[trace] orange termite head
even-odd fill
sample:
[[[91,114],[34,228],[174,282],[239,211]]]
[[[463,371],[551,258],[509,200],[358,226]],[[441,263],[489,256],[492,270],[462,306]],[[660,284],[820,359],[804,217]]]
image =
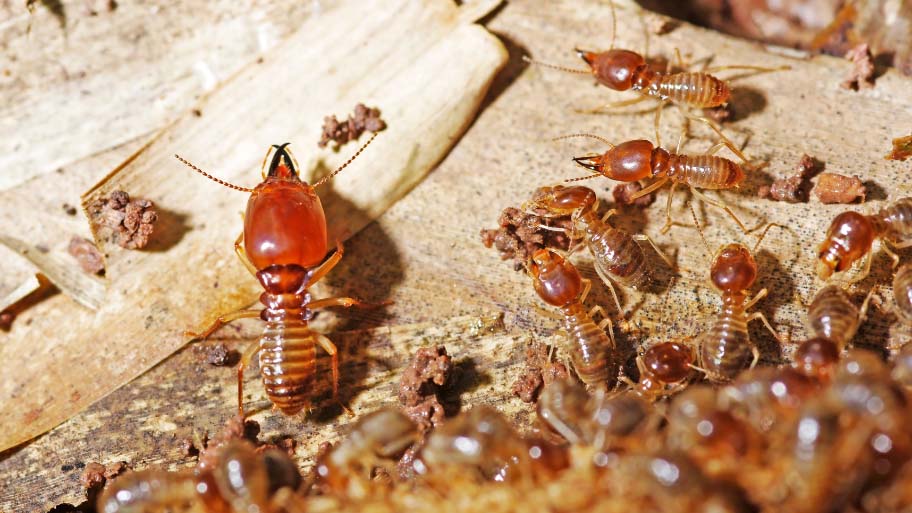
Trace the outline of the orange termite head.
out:
[[[554,215],[563,216],[570,215],[580,211],[584,211],[597,208],[598,200],[594,191],[588,187],[555,185],[551,186],[540,187],[533,193],[532,198],[526,206],[543,209]]]
[[[817,272],[819,277],[824,280],[828,278],[835,272],[841,272],[851,267],[853,263],[870,251],[875,235],[875,229],[869,218],[861,214],[852,211],[840,214],[834,218],[827,232],[826,237],[819,247],[818,254]]]
[[[661,173],[665,168],[669,155],[664,149],[654,147],[649,140],[632,140],[617,145],[610,149],[602,155],[589,156],[572,159],[582,166],[617,181],[630,182],[641,180]]]
[[[558,254],[548,249],[540,249],[534,253],[528,264],[528,270],[533,279],[533,284],[536,291],[545,302],[554,306],[562,307],[576,300],[582,292],[582,278],[575,267]]]
[[[259,270],[275,265],[297,265],[305,269],[313,267],[322,261],[328,251],[326,221],[322,205],[313,187],[299,179],[293,157],[284,144],[273,146],[274,153],[268,167],[264,169],[265,179],[252,192],[247,205],[244,228],[244,246],[250,262]]]
[[[663,383],[669,384],[681,382],[691,374],[692,370],[691,364],[695,361],[695,355],[693,349],[687,345],[675,342],[663,342],[655,345],[646,350],[642,356],[642,363],[648,372]]]
[[[635,52],[621,49],[614,49],[600,53],[576,49],[577,54],[589,65],[598,82],[614,90],[621,91],[628,90],[636,84],[639,73],[647,67],[644,57]]]
[[[740,244],[730,244],[721,248],[715,257],[711,266],[710,274],[711,280],[715,287],[721,291],[738,292],[749,289],[756,280],[758,272],[757,265],[748,248]]]

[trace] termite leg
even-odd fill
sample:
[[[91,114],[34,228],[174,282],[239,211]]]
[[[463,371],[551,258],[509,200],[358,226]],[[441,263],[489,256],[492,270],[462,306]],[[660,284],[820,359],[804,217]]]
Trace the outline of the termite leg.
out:
[[[746,234],[750,232],[730,208],[730,207],[723,202],[714,200],[711,199],[694,187],[690,187],[693,194],[704,202],[723,210],[731,216],[742,230]]]
[[[308,288],[319,281],[339,263],[344,254],[343,244],[339,239],[337,242],[336,251],[311,273],[308,279]]]
[[[751,350],[753,357],[752,361],[749,368],[753,369],[759,361],[760,356],[759,351],[756,346],[752,345],[751,346]]]
[[[602,270],[599,265],[594,266],[597,274],[608,289],[612,296],[612,297],[616,304],[619,313],[622,317],[624,313],[622,309],[613,283],[607,275]]]
[[[591,290],[592,285],[591,280],[583,278],[582,281],[582,290],[579,299],[580,303],[584,302],[588,294]]]
[[[633,105],[652,98],[645,95],[641,95],[636,98],[615,102],[608,103],[592,109],[577,109],[576,112],[583,114],[597,114],[605,111],[606,110]]]
[[[242,231],[239,235],[234,244],[235,252],[237,256],[252,275],[256,276],[258,272],[256,268],[250,261],[247,255],[243,244],[244,238],[244,232]]]
[[[595,305],[589,312],[589,316],[591,317],[597,313],[601,314],[603,316],[603,320],[599,322],[597,326],[608,334],[612,345],[612,348],[616,348],[616,342],[614,338],[613,331],[613,323],[604,310],[600,305]],[[604,330],[607,325],[608,330]]]
[[[335,297],[317,300],[306,304],[305,308],[312,310],[337,306],[346,307],[377,308],[389,305],[389,301],[378,304],[367,303],[350,297]]]
[[[248,365],[250,360],[259,349],[259,342],[254,342],[248,345],[241,358],[237,368],[237,373],[238,413],[241,417],[245,416],[243,405],[243,376],[245,367]]]
[[[243,318],[251,318],[260,317],[260,310],[250,309],[244,309],[220,316],[205,330],[203,332],[197,333],[190,331],[185,331],[184,336],[192,337],[191,340],[206,339],[221,327],[235,320]]]
[[[763,288],[752,298],[745,304],[744,309],[745,311],[750,309],[758,302],[762,299],[768,294],[768,290],[765,288]]]
[[[638,198],[646,195],[662,187],[669,181],[669,177],[664,177],[657,180],[645,188],[637,192],[629,197],[629,201],[632,201]]]
[[[713,155],[719,151],[722,148],[726,146],[725,143],[720,141],[720,142],[715,144],[706,150],[705,154],[708,155]]]
[[[791,69],[791,67],[787,65],[772,68],[748,65],[727,65],[723,66],[711,67],[703,70],[704,73],[711,74],[720,71],[733,69],[738,70],[750,70],[760,72],[771,72]]]
[[[339,369],[337,349],[334,343],[327,337],[321,334],[316,334],[317,343],[331,356],[331,360],[333,385],[333,398],[338,400],[339,373]],[[353,412],[345,405],[340,401],[339,403],[349,416],[354,416]]]
[[[850,285],[864,280],[870,273],[872,261],[873,261],[873,251],[869,251],[865,256],[864,268],[861,274],[848,281]]]
[[[659,131],[661,115],[662,111],[669,102],[668,99],[660,102],[656,109],[654,120],[654,127],[656,139],[656,147],[661,147],[660,131]]]
[[[654,250],[667,265],[671,269],[675,270],[675,267],[667,256],[654,242],[648,235],[642,234],[635,234],[632,239],[639,241],[644,241],[650,244]]]
[[[751,162],[744,154],[721,130],[718,126],[709,119],[705,117],[695,116],[687,112],[682,107],[680,110],[685,117],[691,120],[702,122],[706,125],[719,136],[721,142],[733,152],[742,162],[747,163]]]
[[[674,193],[676,187],[678,183],[676,182],[672,182],[672,185],[667,197],[666,206],[666,222],[660,231],[660,233],[664,234],[668,232],[673,223],[672,221],[671,210]]]
[[[758,319],[762,321],[764,325],[771,333],[774,337],[777,342],[782,343],[782,340],[778,333],[774,330],[769,322],[765,316],[762,312],[755,312],[748,317],[747,321],[748,323],[754,320]]]
[[[882,241],[881,247],[886,254],[892,259],[893,263],[892,268],[894,269],[898,266],[900,261],[900,257],[896,253],[890,249],[890,245],[886,241]],[[912,244],[908,243],[909,242],[897,245],[896,244],[896,249],[902,249]]]

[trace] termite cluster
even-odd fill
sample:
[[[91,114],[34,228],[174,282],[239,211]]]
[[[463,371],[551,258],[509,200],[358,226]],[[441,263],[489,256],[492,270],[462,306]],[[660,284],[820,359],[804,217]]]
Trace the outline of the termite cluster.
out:
[[[646,511],[770,511],[829,512],[851,507],[867,512],[896,511],[912,506],[912,407],[912,344],[901,349],[891,364],[850,343],[868,311],[873,292],[857,307],[847,289],[868,275],[875,240],[894,258],[894,309],[899,320],[912,324],[912,262],[899,267],[900,258],[889,249],[912,245],[912,199],[903,198],[870,215],[847,211],[834,218],[817,255],[817,275],[824,280],[861,262],[864,270],[848,284],[825,283],[807,309],[810,338],[797,344],[793,365],[758,366],[759,352],[749,335],[748,323],[760,320],[778,342],[781,337],[762,313],[751,310],[768,292],[757,284],[759,267],[754,254],[772,224],[767,226],[752,249],[738,242],[721,245],[709,262],[708,277],[722,306],[697,337],[666,340],[636,348],[635,373],[626,368],[627,350],[615,337],[616,321],[601,307],[584,305],[593,284],[572,263],[576,251],[589,251],[595,272],[623,313],[615,286],[638,290],[651,281],[652,253],[677,273],[674,262],[645,233],[628,233],[609,222],[617,209],[600,214],[597,192],[581,185],[548,184],[535,189],[521,207],[542,218],[542,229],[563,232],[570,248],[540,247],[521,262],[534,291],[560,325],[558,351],[579,378],[549,382],[536,401],[537,424],[521,430],[491,406],[477,405],[425,432],[400,410],[387,407],[360,416],[344,438],[316,456],[311,474],[301,481],[294,463],[283,455],[257,452],[241,442],[224,447],[215,467],[194,472],[134,472],[114,482],[100,498],[99,510],[108,513],[161,510],[188,503],[210,512],[463,510]],[[250,194],[242,232],[234,245],[237,255],[263,287],[262,308],[229,313],[193,337],[204,338],[232,320],[257,317],[265,322],[265,333],[242,357],[238,369],[238,410],[244,415],[242,379],[245,366],[257,351],[267,396],[287,416],[310,408],[316,376],[316,346],[331,354],[333,395],[338,390],[339,366],[334,343],[308,326],[317,308],[367,306],[351,297],[312,299],[309,290],[341,260],[342,245],[328,258],[326,219],[315,189],[352,161],[312,186],[300,180],[296,162],[285,144],[272,146],[264,162],[263,181],[253,189],[228,184],[181,160],[214,181]],[[655,143],[642,139],[615,144],[593,133],[562,136],[595,138],[611,147],[606,152],[572,158],[594,174],[566,181],[603,177],[625,183],[653,180],[629,199],[645,196],[670,183],[663,234],[672,228],[671,202],[676,186],[688,187],[694,198],[725,211],[745,234],[751,232],[725,203],[701,191],[736,189],[750,171],[747,158],[714,122],[686,110],[724,105],[732,93],[726,82],[708,73],[651,69],[641,54],[612,47],[604,52],[576,51],[590,69],[576,70],[532,61],[552,68],[592,74],[599,83],[615,90],[640,92],[639,98],[606,108],[657,98]],[[663,148],[659,136],[660,111],[667,103],[680,107],[686,119],[705,123],[720,140],[704,153],[693,155]],[[726,147],[740,162],[714,154]],[[788,69],[730,66],[764,72]],[[694,221],[708,247],[694,211]]]

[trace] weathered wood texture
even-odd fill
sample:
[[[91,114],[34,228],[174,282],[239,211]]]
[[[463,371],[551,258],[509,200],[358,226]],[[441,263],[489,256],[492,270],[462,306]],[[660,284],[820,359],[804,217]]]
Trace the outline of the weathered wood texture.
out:
[[[355,234],[410,190],[443,156],[470,123],[490,83],[508,56],[499,41],[474,22],[490,1],[461,10],[447,0],[433,0],[425,3],[373,4],[380,15],[358,19],[364,3],[349,2],[327,11],[200,101],[194,110],[181,116],[83,197],[83,208],[119,189],[156,202],[158,235],[144,251],[125,251],[99,232],[95,238],[106,260],[107,289],[97,313],[72,304],[46,311],[35,308],[35,323],[16,326],[2,351],[6,355],[23,354],[31,348],[38,356],[9,369],[0,396],[9,405],[0,425],[0,448],[7,448],[46,431],[138,375],[186,343],[184,331],[254,302],[262,290],[230,251],[241,227],[212,220],[237,220],[247,197],[194,174],[173,158],[177,150],[226,181],[251,185],[256,184],[263,151],[272,143],[300,140],[299,163],[309,182],[343,164],[358,147],[339,152],[311,150],[319,138],[324,114],[347,111],[360,102],[380,106],[388,127],[360,160],[319,190],[329,222],[329,239],[334,242]],[[103,372],[109,376],[104,382],[85,379]],[[70,329],[60,329],[65,318]]]
[[[605,48],[610,38],[609,7],[603,3],[577,0],[549,4],[547,11],[534,1],[511,2],[486,24],[510,49],[510,63],[494,84],[478,120],[428,179],[350,242],[345,259],[329,279],[326,293],[352,294],[374,302],[390,298],[395,303],[381,310],[321,315],[319,325],[342,349],[342,398],[358,414],[395,400],[395,383],[411,352],[422,345],[445,344],[462,368],[461,399],[464,404],[493,403],[526,427],[532,410],[509,393],[518,369],[522,343],[530,337],[554,342],[554,322],[538,313],[539,303],[527,279],[479,243],[478,229],[494,226],[502,207],[520,204],[535,187],[581,174],[568,158],[604,149],[596,141],[550,142],[552,136],[585,131],[601,134],[614,141],[652,137],[652,116],[620,114],[592,116],[573,111],[626,97],[592,85],[591,78],[524,66],[521,55],[575,66],[574,46]],[[912,81],[891,71],[878,78],[875,89],[855,93],[838,86],[851,64],[834,58],[802,59],[773,54],[763,47],[684,25],[667,35],[650,37],[650,53],[670,57],[676,47],[693,60],[712,56],[715,64],[792,65],[792,71],[741,78],[734,82],[736,120],[726,130],[753,158],[770,163],[765,169],[751,174],[742,190],[720,194],[750,226],[773,220],[789,228],[772,230],[759,251],[760,274],[756,288],[769,287],[770,296],[757,305],[779,331],[797,341],[805,336],[804,307],[819,286],[812,274],[815,248],[832,216],[844,209],[869,210],[910,193],[909,164],[882,160],[892,138],[909,130],[901,124],[912,111]],[[179,440],[195,432],[214,431],[234,412],[234,369],[212,367],[200,362],[189,347],[42,437],[4,454],[0,467],[0,510],[29,511],[80,500],[79,465],[85,462],[127,460],[137,467],[160,464],[173,468],[194,463],[180,455]],[[647,211],[627,210],[613,220],[629,229],[647,233],[676,258],[682,274],[672,282],[657,260],[658,285],[644,293],[621,291],[623,304],[639,333],[618,333],[621,346],[629,349],[670,337],[687,337],[703,331],[719,307],[717,295],[707,283],[708,257],[694,228],[676,227],[666,236],[656,233],[664,218],[665,191]],[[860,175],[870,187],[869,202],[861,206],[776,203],[756,198],[757,187],[790,173],[804,152],[822,159],[830,171]],[[289,434],[299,442],[299,463],[306,468],[321,441],[335,439],[350,420],[329,403],[309,417],[286,418],[271,411],[253,372],[248,379],[248,406],[265,409],[256,413],[266,439]],[[891,314],[874,310],[857,336],[858,344],[882,348],[907,338]],[[717,209],[697,207],[710,243],[753,242]],[[617,46],[643,49],[644,35],[637,14],[621,8]],[[787,359],[794,345],[779,347],[762,327],[751,326],[765,364]],[[599,284],[585,253],[574,257],[595,285],[589,301],[615,313],[608,292]],[[257,322],[245,322],[214,337],[236,348],[257,336]],[[871,276],[860,285],[889,285],[890,269],[879,255]],[[669,109],[664,116],[663,140],[676,141],[681,117]],[[687,150],[698,153],[715,141],[696,125]],[[673,206],[675,217],[686,223],[691,218],[682,193]],[[485,330],[480,319],[503,311],[504,326]],[[612,184],[599,178],[588,183],[607,199]],[[237,219],[212,220],[226,231],[237,230]]]

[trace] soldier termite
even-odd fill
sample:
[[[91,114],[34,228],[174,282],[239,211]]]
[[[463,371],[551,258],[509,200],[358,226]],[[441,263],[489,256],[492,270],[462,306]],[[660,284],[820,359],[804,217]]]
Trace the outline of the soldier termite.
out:
[[[647,140],[633,140],[616,145],[597,135],[581,133],[556,138],[587,137],[599,140],[611,147],[606,153],[573,158],[576,163],[596,173],[588,176],[567,180],[578,181],[601,176],[623,182],[633,182],[654,177],[654,182],[631,196],[631,201],[657,190],[670,181],[673,186],[667,197],[666,222],[661,231],[665,234],[672,225],[671,204],[675,187],[679,184],[686,185],[698,199],[726,211],[746,234],[748,229],[724,202],[707,197],[699,189],[719,190],[737,188],[745,177],[742,166],[729,159],[713,155],[723,147],[727,147],[746,164],[747,158],[727,137],[700,155],[686,155],[680,153],[682,138],[674,152],[655,146]]]
[[[594,191],[586,186],[557,186],[541,187],[536,190],[531,200],[524,205],[524,209],[535,208],[546,210],[548,215],[563,216],[570,215],[575,233],[569,234],[571,239],[584,240],[594,259],[595,269],[601,279],[609,289],[616,304],[619,312],[623,312],[613,285],[615,281],[623,286],[636,289],[645,283],[649,278],[647,267],[648,262],[645,253],[637,241],[648,242],[669,267],[673,267],[670,261],[648,236],[643,234],[631,235],[623,230],[615,228],[605,221],[617,211],[611,210],[600,218],[597,214],[599,202]]]
[[[220,316],[208,329],[200,333],[187,333],[195,339],[205,339],[223,325],[241,318],[260,318],[267,323],[263,335],[245,351],[238,366],[238,409],[243,416],[243,370],[257,351],[265,389],[273,405],[287,415],[295,414],[309,405],[315,381],[316,365],[315,345],[322,347],[332,357],[333,397],[337,396],[339,373],[336,347],[327,337],[311,330],[307,324],[316,309],[337,306],[365,306],[360,301],[346,297],[312,300],[307,290],[321,279],[341,260],[343,253],[342,245],[338,242],[336,252],[324,260],[327,250],[327,227],[323,208],[315,190],[350,164],[374,140],[375,134],[344,164],[311,186],[299,178],[297,163],[287,148],[288,143],[271,147],[264,161],[262,182],[253,189],[236,186],[213,177],[176,155],[179,160],[201,174],[223,185],[250,194],[244,219],[244,229],[235,242],[235,253],[266,290],[259,299],[266,308],[241,310]]]
[[[597,326],[591,316],[599,310],[604,314],[604,310],[598,305],[588,312],[583,304],[591,285],[590,281],[582,278],[575,266],[555,252],[548,249],[541,249],[534,253],[527,265],[535,290],[545,302],[560,309],[562,324],[568,338],[567,349],[577,374],[586,385],[598,389],[606,388],[610,379],[613,382],[620,367],[620,358],[616,350],[611,320],[607,316]],[[607,333],[603,328],[607,325]]]
[[[635,98],[605,105],[587,112],[594,113],[607,109],[632,105],[648,99],[658,100],[660,104],[656,108],[655,122],[656,142],[660,142],[659,129],[661,111],[669,103],[679,107],[710,108],[727,104],[731,95],[729,84],[709,73],[730,69],[740,69],[767,72],[790,69],[788,65],[774,68],[745,65],[732,65],[706,69],[702,72],[671,72],[671,61],[664,72],[651,69],[644,56],[634,51],[614,48],[616,20],[612,3],[612,38],[609,50],[598,52],[576,49],[578,56],[589,66],[588,70],[564,67],[523,57],[526,62],[566,72],[593,75],[599,83],[615,91],[631,90],[640,94]],[[682,108],[681,112],[686,118],[701,121],[718,133],[718,128],[708,118],[692,116]],[[678,65],[682,67],[680,53],[676,50]]]
[[[888,245],[893,245],[897,250],[912,246],[912,198],[903,198],[872,215],[866,215],[851,211],[840,214],[833,219],[825,237],[818,250],[817,274],[822,279],[828,279],[833,273],[848,270],[855,262],[865,258],[863,273],[850,281],[854,282],[861,281],[869,274],[872,257],[872,246],[875,239],[882,240],[881,248],[890,255],[894,262],[894,267],[898,265],[899,257],[889,249]]]

